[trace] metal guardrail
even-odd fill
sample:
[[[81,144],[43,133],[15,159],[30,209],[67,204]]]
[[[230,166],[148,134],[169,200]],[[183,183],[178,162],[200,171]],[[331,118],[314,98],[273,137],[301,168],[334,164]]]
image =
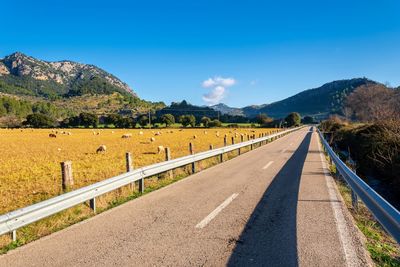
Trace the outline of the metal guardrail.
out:
[[[335,165],[338,172],[344,179],[350,187],[352,191],[352,200],[353,206],[358,204],[358,197],[363,201],[365,205],[370,211],[376,219],[390,235],[392,235],[396,241],[400,244],[400,212],[397,210],[381,196],[369,186],[352,170],[342,161],[340,159],[333,150],[318,129],[319,135],[325,150],[329,156],[331,160]]]
[[[248,146],[253,147],[254,144],[277,138],[302,128],[298,127],[259,138],[211,150],[190,155],[175,159],[154,164],[140,168],[134,170],[105,180],[52,198],[5,214],[0,216],[0,235],[8,233],[12,233],[13,240],[16,241],[16,230],[22,227],[44,218],[55,214],[69,208],[88,201],[95,203],[95,198],[99,196],[124,186],[131,184],[136,181],[142,182],[142,179],[149,177],[187,165],[202,160],[213,157]]]

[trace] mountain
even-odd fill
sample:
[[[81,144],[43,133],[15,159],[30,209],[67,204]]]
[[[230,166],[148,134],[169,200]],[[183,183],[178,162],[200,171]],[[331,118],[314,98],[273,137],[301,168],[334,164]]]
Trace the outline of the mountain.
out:
[[[316,117],[317,118],[324,118],[329,116],[329,114],[341,114],[345,98],[356,88],[362,85],[369,84],[375,84],[377,83],[366,78],[354,78],[356,79],[340,80],[324,84],[320,87],[306,90],[288,98],[267,105],[259,106],[250,106],[242,108],[244,115],[250,117],[255,117],[257,114],[264,113],[273,118],[281,118],[286,116],[291,112],[298,112],[303,116],[307,115]]]
[[[54,62],[49,62],[37,59],[19,52],[16,52],[0,60],[0,92],[12,94],[38,96],[49,98],[83,95],[88,94],[111,94],[115,92],[136,97],[137,96],[128,85],[113,75],[93,65],[84,64],[66,60]]]
[[[230,107],[222,103],[219,103],[219,104],[211,106],[209,107],[216,111],[218,111],[222,114],[226,114],[234,116],[244,116],[244,113],[242,109],[238,108]]]

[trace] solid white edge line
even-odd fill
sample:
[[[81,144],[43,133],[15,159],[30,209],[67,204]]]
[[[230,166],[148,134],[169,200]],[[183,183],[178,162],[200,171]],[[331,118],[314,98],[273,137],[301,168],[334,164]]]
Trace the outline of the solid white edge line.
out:
[[[341,242],[347,266],[353,266],[355,262],[359,262],[356,251],[355,251],[353,243],[351,238],[349,232],[344,215],[342,209],[342,203],[339,201],[332,176],[331,176],[324,157],[324,154],[321,149],[321,145],[319,135],[318,137],[318,147],[320,154],[321,161],[326,182],[329,196],[332,201],[330,202],[334,215],[339,236],[340,242]]]
[[[274,163],[274,161],[271,161],[269,162],[261,169],[265,170],[266,169]]]
[[[196,228],[203,228],[212,220],[226,207],[239,195],[238,193],[234,193],[229,197],[214,210],[200,222],[194,227]]]

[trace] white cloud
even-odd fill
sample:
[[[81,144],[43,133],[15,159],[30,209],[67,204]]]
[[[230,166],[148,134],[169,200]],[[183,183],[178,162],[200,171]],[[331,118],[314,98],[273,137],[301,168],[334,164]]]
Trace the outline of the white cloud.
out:
[[[206,88],[218,86],[228,87],[232,86],[236,84],[236,80],[233,78],[225,78],[218,76],[213,78],[208,78],[207,80],[203,81],[202,86]]]
[[[232,86],[236,84],[236,80],[233,78],[225,78],[218,76],[213,78],[209,78],[201,83],[204,88],[212,88],[210,92],[206,94],[204,94],[202,98],[207,104],[212,105],[219,103],[226,95],[226,88]]]
[[[211,90],[211,92],[204,94],[202,98],[207,104],[212,105],[218,104],[225,96],[225,91],[226,91],[225,87],[221,86],[217,86]]]

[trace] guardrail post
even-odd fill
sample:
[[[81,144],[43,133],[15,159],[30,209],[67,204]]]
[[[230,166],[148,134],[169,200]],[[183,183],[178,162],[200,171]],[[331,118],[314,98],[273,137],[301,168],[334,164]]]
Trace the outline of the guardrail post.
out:
[[[132,157],[130,152],[126,152],[125,156],[126,160],[126,171],[129,172],[133,171],[134,167],[133,166]],[[135,182],[134,182],[130,184],[130,188],[133,192],[135,187]]]
[[[12,242],[16,242],[17,241],[17,237],[16,230],[13,230],[10,234],[12,241]]]
[[[61,162],[62,181],[62,187],[63,191],[68,191],[74,184],[74,182],[72,172],[72,161],[64,161],[66,162]]]
[[[194,148],[193,143],[190,142],[189,145],[189,151],[192,156],[194,153]],[[192,162],[191,165],[192,173],[193,175],[196,171],[196,167],[195,162]]]
[[[89,205],[91,209],[92,209],[95,214],[96,212],[96,198],[91,199],[89,201]]]
[[[358,197],[356,193],[352,190],[351,190],[352,206],[355,212],[358,212]]]
[[[172,158],[171,157],[170,148],[166,147],[165,150],[165,160],[168,161]],[[167,171],[167,176],[170,178],[174,177],[173,176],[173,171],[171,170],[169,171]]]
[[[231,143],[232,145],[236,143],[235,142],[233,135],[231,138]]]

